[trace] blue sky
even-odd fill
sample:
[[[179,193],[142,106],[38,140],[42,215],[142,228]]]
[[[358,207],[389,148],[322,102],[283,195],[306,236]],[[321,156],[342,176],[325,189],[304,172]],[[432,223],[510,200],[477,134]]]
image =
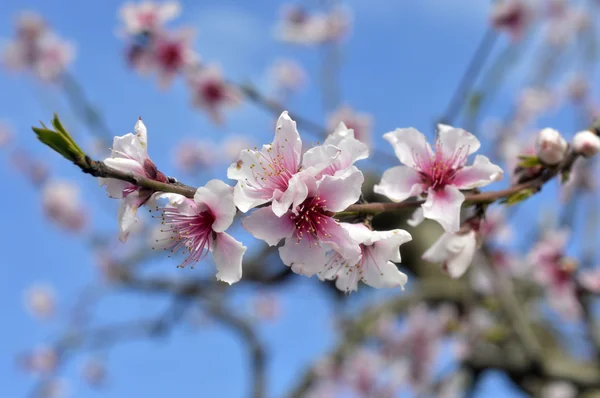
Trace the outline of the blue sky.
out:
[[[354,11],[354,25],[350,37],[342,46],[340,80],[344,102],[375,117],[374,138],[377,146],[390,152],[380,135],[395,128],[411,126],[431,132],[487,26],[488,1],[434,0],[409,1],[355,0],[347,3]],[[140,114],[149,130],[149,154],[167,175],[176,175],[169,149],[182,137],[204,136],[219,142],[229,133],[246,134],[255,145],[271,141],[272,116],[250,103],[228,114],[228,124],[216,128],[203,113],[192,110],[183,82],[179,81],[163,93],[152,78],[139,77],[124,62],[124,45],[117,35],[117,9],[123,2],[110,0],[100,2],[3,0],[0,16],[0,39],[12,36],[12,18],[23,9],[39,11],[61,36],[77,42],[77,57],[71,71],[84,86],[87,96],[101,111],[111,131],[119,135],[129,132]],[[57,287],[60,312],[67,313],[82,290],[99,277],[85,240],[59,230],[43,217],[38,193],[13,169],[5,152],[0,153],[0,177],[5,184],[0,203],[3,213],[4,236],[0,241],[1,263],[0,294],[5,322],[0,348],[0,396],[23,397],[33,386],[33,378],[14,368],[14,355],[42,342],[52,342],[62,332],[64,323],[39,324],[22,309],[22,293],[33,281],[47,281]],[[78,380],[81,357],[69,363],[63,372],[69,380],[73,397],[152,397],[179,396],[242,397],[248,390],[247,356],[239,340],[229,331],[212,323],[197,329],[178,327],[166,338],[130,342],[98,354],[109,363],[109,389],[95,393]],[[219,62],[229,79],[265,84],[267,70],[275,58],[289,57],[301,63],[311,76],[308,87],[292,100],[288,107],[318,122],[325,121],[318,90],[319,53],[316,49],[292,47],[273,41],[273,32],[281,1],[203,0],[183,2],[183,15],[174,25],[193,25],[198,32],[195,48],[205,60]],[[301,371],[335,344],[330,296],[317,286],[317,280],[299,278],[275,293],[282,301],[283,317],[260,327],[260,338],[268,344],[269,396],[277,397],[298,380]],[[0,119],[8,119],[15,130],[17,143],[45,161],[54,176],[79,181],[91,208],[94,225],[105,232],[116,231],[116,203],[110,202],[97,184],[37,143],[29,127],[58,111],[76,137],[86,141],[87,128],[72,116],[60,90],[42,85],[26,75],[15,76],[1,72],[0,77]],[[94,313],[95,324],[159,315],[170,303],[167,299],[124,292],[103,298]],[[211,274],[210,266],[180,271],[169,261],[154,261],[148,272],[168,274]],[[232,302],[242,313],[253,290],[248,286],[233,285]],[[495,377],[483,385],[481,396],[490,396],[502,381]],[[503,116],[509,103],[500,101],[491,114]],[[224,168],[214,175],[225,179]],[[316,139],[305,134],[307,143]],[[572,126],[566,117],[561,122]]]

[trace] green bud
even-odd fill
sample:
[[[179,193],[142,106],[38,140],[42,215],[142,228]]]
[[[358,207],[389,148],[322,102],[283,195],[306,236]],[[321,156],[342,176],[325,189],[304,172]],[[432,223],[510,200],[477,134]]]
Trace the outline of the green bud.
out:
[[[63,126],[57,114],[55,114],[51,122],[54,129],[50,129],[41,122],[42,127],[32,127],[32,129],[35,133],[40,141],[54,150],[65,158],[74,163],[78,164],[85,158],[85,154],[72,138]]]

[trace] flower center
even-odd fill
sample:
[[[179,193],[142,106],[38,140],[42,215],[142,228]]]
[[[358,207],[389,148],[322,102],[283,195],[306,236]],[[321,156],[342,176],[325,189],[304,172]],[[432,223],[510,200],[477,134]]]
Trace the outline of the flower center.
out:
[[[283,192],[287,190],[289,181],[292,177],[295,170],[291,169],[285,158],[278,149],[274,151],[272,145],[267,149],[266,154],[262,151],[257,154],[258,166],[254,162],[250,167],[257,184],[253,184],[247,181],[248,186],[258,191],[267,191],[268,194],[272,194],[276,190]]]
[[[183,49],[180,43],[174,42],[162,42],[157,49],[157,56],[161,63],[167,70],[172,71],[178,70],[182,66],[184,62]]]
[[[297,213],[290,216],[294,222],[296,227],[295,231],[298,242],[305,238],[308,239],[310,245],[314,244],[319,246],[319,236],[331,236],[327,231],[327,224],[330,222],[335,222],[331,217],[330,213],[326,211],[325,206],[326,200],[317,196],[306,199],[297,209]]]
[[[449,156],[442,151],[441,143],[436,143],[436,149],[435,153],[424,156],[413,153],[414,160],[417,170],[420,174],[422,183],[428,188],[432,188],[436,190],[442,190],[447,185],[451,185],[458,170],[462,168],[465,163],[468,152],[468,147],[459,147],[453,154]]]
[[[215,220],[214,214],[209,210],[202,211],[192,215],[186,215],[181,213],[175,208],[162,208],[162,224],[168,227],[160,232],[170,232],[172,237],[166,238],[172,241],[164,250],[169,250],[173,253],[177,252],[181,249],[188,254],[187,258],[178,266],[182,268],[191,264],[192,266],[206,256],[210,247],[210,239],[213,231],[212,226]]]
[[[209,103],[217,103],[224,99],[224,90],[222,84],[216,81],[211,81],[204,84],[201,88],[202,97]]]

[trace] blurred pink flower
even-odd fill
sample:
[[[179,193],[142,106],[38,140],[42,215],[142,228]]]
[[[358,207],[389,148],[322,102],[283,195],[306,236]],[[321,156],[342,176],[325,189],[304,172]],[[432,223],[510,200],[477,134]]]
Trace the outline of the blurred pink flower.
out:
[[[53,373],[58,363],[58,355],[54,348],[46,346],[39,346],[31,351],[20,356],[19,361],[26,371],[43,375],[48,375]]]
[[[491,22],[492,26],[499,30],[507,32],[511,38],[515,41],[522,39],[533,16],[531,10],[524,0],[503,0],[494,3],[491,16]]]
[[[277,296],[273,294],[267,293],[260,293],[253,299],[253,311],[256,317],[261,320],[269,321],[273,321],[280,317],[282,312],[281,303]]]
[[[195,106],[207,111],[212,120],[219,125],[223,122],[222,111],[226,108],[237,106],[241,101],[241,94],[237,89],[226,82],[223,77],[220,67],[216,65],[209,65],[192,72],[188,75],[189,85],[192,92],[192,101]]]
[[[26,289],[24,297],[25,305],[31,314],[35,317],[41,319],[47,319],[51,318],[55,315],[56,307],[55,291],[49,284],[36,284]]]
[[[86,226],[88,209],[83,204],[80,197],[81,196],[79,186],[69,181],[50,180],[43,185],[42,192],[42,204],[46,215],[59,226],[67,230],[74,232],[79,232]]]
[[[10,127],[9,123],[3,120],[0,120],[0,148],[4,148],[10,143],[14,136],[14,134],[11,127]]]
[[[273,84],[276,95],[280,100],[284,100],[291,94],[301,89],[306,84],[307,76],[303,68],[296,62],[290,59],[277,59],[269,69],[269,77]]]
[[[568,148],[568,143],[557,130],[550,128],[543,128],[538,134],[536,140],[537,157],[546,165],[556,165],[563,161],[566,155]]]
[[[465,232],[450,233],[446,232],[423,254],[422,258],[429,262],[441,264],[443,270],[449,274],[453,278],[458,278],[462,276],[471,264],[477,247],[477,232],[471,229]]]
[[[153,61],[158,73],[160,87],[164,88],[168,87],[177,74],[181,73],[196,65],[198,61],[197,56],[192,48],[192,44],[194,37],[194,32],[190,29],[183,29],[171,34],[164,34],[154,37],[152,46],[153,56]]]
[[[346,127],[354,131],[354,137],[368,146],[371,146],[372,122],[372,115],[365,113],[361,113],[355,112],[350,106],[342,106],[329,116],[327,123],[327,131],[334,131],[340,122],[343,122]]]
[[[175,162],[178,169],[189,174],[193,174],[197,173],[219,161],[217,153],[217,149],[213,143],[206,140],[194,139],[184,139],[175,147],[174,158]]]
[[[85,382],[89,385],[93,387],[99,387],[103,385],[106,381],[107,372],[106,368],[105,363],[100,360],[96,358],[89,358],[84,364],[82,370],[82,377]]]
[[[139,3],[126,3],[119,9],[119,14],[125,25],[125,32],[132,35],[153,33],[159,30],[168,22],[178,17],[181,11],[180,4],[176,1],[166,1],[162,3],[157,3],[149,1],[143,1]]]
[[[282,41],[294,44],[314,45],[332,41],[338,41],[344,38],[348,33],[351,27],[352,22],[351,13],[347,8],[341,7],[334,7],[326,13],[308,13],[304,8],[293,5],[286,5],[283,10],[282,17],[278,24],[276,31],[277,38]]]
[[[246,136],[242,135],[235,134],[227,135],[225,139],[220,146],[222,150],[223,161],[230,163],[235,162],[238,158],[240,154],[243,150],[252,146],[251,142],[250,142]]]

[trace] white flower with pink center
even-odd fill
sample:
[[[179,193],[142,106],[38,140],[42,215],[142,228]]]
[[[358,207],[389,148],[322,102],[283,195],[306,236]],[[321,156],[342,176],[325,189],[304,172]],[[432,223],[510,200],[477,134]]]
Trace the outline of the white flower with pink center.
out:
[[[169,204],[162,211],[162,219],[165,227],[163,232],[168,232],[172,235],[166,238],[167,242],[164,249],[173,252],[183,251],[189,254],[179,267],[193,266],[211,252],[218,271],[216,275],[217,279],[231,284],[240,280],[242,275],[242,258],[247,248],[224,231],[232,224],[236,213],[236,209],[233,200],[233,188],[219,180],[211,180],[203,187],[198,188],[193,200],[180,195],[164,193],[156,197],[169,199]]]
[[[153,65],[155,66],[159,76],[159,84],[161,88],[167,88],[175,77],[178,74],[185,71],[190,67],[197,63],[197,57],[192,48],[192,43],[194,38],[194,34],[193,30],[187,29],[183,29],[172,34],[166,34],[156,35],[153,39],[151,48]]]
[[[348,106],[342,106],[329,116],[327,123],[328,129],[333,130],[342,121],[346,127],[354,131],[354,137],[358,140],[370,146],[371,141],[372,121],[372,115],[365,113],[358,113]]]
[[[220,67],[216,65],[208,65],[190,73],[188,77],[190,88],[192,92],[192,101],[194,106],[206,110],[213,121],[220,125],[223,121],[222,113],[224,109],[236,106],[241,102],[241,94],[232,86],[224,80]]]
[[[394,148],[396,155],[405,166],[397,166],[385,171],[379,184],[374,186],[374,191],[387,197],[396,203],[413,196],[426,195],[426,200],[422,207],[424,217],[439,222],[447,232],[458,232],[460,225],[460,210],[465,197],[461,190],[469,190],[487,185],[502,178],[503,172],[500,167],[491,163],[488,158],[482,155],[477,155],[472,166],[467,166],[467,157],[479,149],[480,143],[475,136],[463,130],[444,125],[439,125],[439,132],[434,152],[423,134],[413,128],[398,129],[383,136]]]
[[[265,241],[272,246],[276,245],[284,238],[286,243],[279,250],[282,261],[296,273],[311,276],[323,270],[323,266],[326,262],[326,255],[329,250],[334,250],[351,263],[358,263],[361,252],[359,245],[337,221],[334,217],[335,212],[341,211],[357,201],[361,193],[361,186],[364,179],[361,171],[352,166],[345,174],[333,176],[327,175],[318,180],[310,174],[302,174],[303,182],[307,188],[306,198],[280,216],[276,215],[271,206],[258,209],[242,221],[244,227],[255,237]]]
[[[172,1],[161,3],[157,3],[149,1],[144,1],[136,4],[127,3],[120,8],[119,13],[125,25],[125,31],[129,34],[134,35],[154,32],[161,29],[166,23],[178,17],[181,11],[180,3]]]
[[[103,161],[106,165],[120,171],[140,175],[159,182],[167,182],[165,175],[157,169],[147,153],[147,129],[140,118],[134,128],[135,134],[130,133],[120,137],[114,137],[111,156]],[[124,243],[137,223],[136,213],[138,208],[146,203],[152,195],[152,191],[121,180],[109,178],[99,178],[100,185],[105,185],[109,197],[121,200],[118,216],[119,226],[119,239]]]
[[[407,275],[399,271],[395,264],[401,262],[399,246],[413,239],[407,231],[399,229],[388,231],[373,231],[363,224],[355,224],[341,223],[342,226],[359,245],[361,252],[360,259],[355,263],[350,263],[334,250],[327,254],[326,261],[319,275],[320,279],[336,279],[336,287],[340,290],[349,293],[357,290],[359,281],[376,288],[395,288],[400,286],[403,290],[407,280]]]

